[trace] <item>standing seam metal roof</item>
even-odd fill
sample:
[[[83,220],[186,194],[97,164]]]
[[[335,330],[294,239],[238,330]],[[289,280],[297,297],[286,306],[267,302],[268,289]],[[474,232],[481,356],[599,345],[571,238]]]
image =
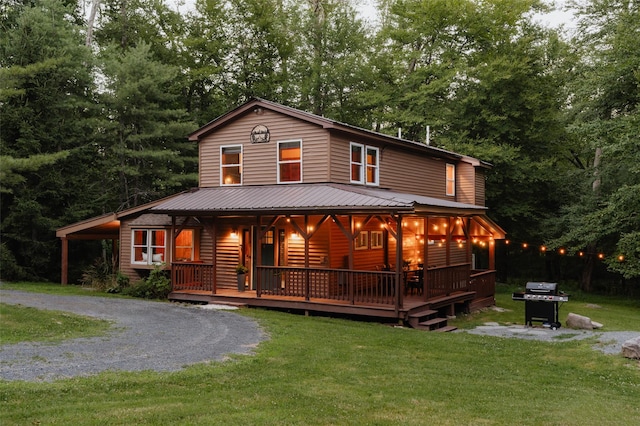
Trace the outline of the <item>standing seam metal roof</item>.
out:
[[[319,184],[273,185],[201,188],[181,194],[152,208],[151,212],[163,212],[167,213],[192,212],[228,213],[236,211],[285,210],[336,210],[369,209],[412,210],[417,206],[436,207],[442,209],[486,210],[485,207],[410,194],[400,193],[378,188],[359,187],[350,185],[325,183]]]

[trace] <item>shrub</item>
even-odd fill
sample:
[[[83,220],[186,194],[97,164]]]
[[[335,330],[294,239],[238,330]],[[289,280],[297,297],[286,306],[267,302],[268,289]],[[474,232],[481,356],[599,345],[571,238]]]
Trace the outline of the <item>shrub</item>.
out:
[[[150,299],[166,299],[171,290],[171,282],[166,271],[156,264],[148,277],[137,282],[123,290],[123,294],[135,297]]]

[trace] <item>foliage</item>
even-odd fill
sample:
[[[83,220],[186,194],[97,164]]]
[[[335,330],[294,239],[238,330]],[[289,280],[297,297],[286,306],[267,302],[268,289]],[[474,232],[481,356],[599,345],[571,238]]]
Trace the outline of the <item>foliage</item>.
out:
[[[245,265],[239,264],[238,264],[235,269],[236,273],[239,274],[246,274],[249,270]]]
[[[166,270],[163,269],[162,265],[154,265],[154,268],[150,272],[148,277],[132,284],[131,286],[122,290],[123,295],[148,299],[166,299],[171,291],[171,282]]]
[[[86,136],[95,110],[92,99],[94,83],[90,67],[92,62],[91,51],[83,45],[78,10],[73,2],[43,0],[35,2],[15,2],[4,6],[0,19],[0,112],[3,121],[0,127],[0,156],[2,168],[2,186],[0,206],[1,230],[5,248],[11,251],[16,262],[5,271],[14,271],[10,277],[4,274],[5,280],[37,276],[52,279],[59,273],[58,243],[54,232],[56,228],[77,219],[75,206],[82,204],[84,208],[76,210],[85,214],[87,209],[95,214],[93,197],[96,193],[89,185],[97,171],[90,167],[93,163]]]
[[[572,100],[567,112],[568,128],[577,147],[576,154],[578,170],[564,175],[578,183],[570,186],[562,207],[562,215],[555,230],[557,237],[550,242],[553,247],[565,246],[574,251],[583,249],[592,260],[600,251],[609,254],[606,260],[611,270],[618,272],[628,279],[640,279],[640,239],[638,239],[640,202],[639,194],[640,190],[640,137],[637,130],[640,123],[640,53],[637,48],[640,38],[640,6],[637,2],[593,0],[579,6],[579,31],[574,40],[582,59],[573,71],[575,76],[570,85]],[[582,289],[589,290],[591,261],[583,274]]]

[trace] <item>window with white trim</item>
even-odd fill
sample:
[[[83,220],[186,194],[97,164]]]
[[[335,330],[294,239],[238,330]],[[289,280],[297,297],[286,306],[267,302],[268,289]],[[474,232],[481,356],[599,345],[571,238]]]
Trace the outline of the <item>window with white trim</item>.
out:
[[[278,183],[298,183],[302,182],[302,140],[295,140],[291,141],[278,141],[278,164],[277,175]]]
[[[456,184],[455,179],[456,172],[454,164],[446,164],[446,196],[455,196],[455,188]]]
[[[364,145],[352,143],[350,145],[351,156],[350,154],[351,183],[364,183],[364,166],[363,162],[364,152]]]
[[[370,147],[366,146],[366,185],[379,185],[379,149],[374,147]]]
[[[167,232],[162,229],[133,229],[132,242],[132,264],[147,265],[159,264],[167,261],[166,256],[166,240]]]
[[[220,157],[221,185],[242,185],[242,145],[235,145],[231,146],[221,146]]]
[[[375,186],[379,186],[379,148],[351,142],[350,145],[350,179],[351,183],[357,183]]]

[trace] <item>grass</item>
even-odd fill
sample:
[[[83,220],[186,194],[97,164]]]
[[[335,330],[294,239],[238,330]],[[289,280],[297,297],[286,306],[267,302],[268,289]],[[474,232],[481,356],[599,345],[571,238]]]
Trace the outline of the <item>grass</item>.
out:
[[[52,342],[81,337],[90,337],[103,334],[113,325],[109,321],[95,319],[65,312],[45,310],[40,310],[33,308],[16,305],[11,305],[0,303],[0,343],[5,344],[15,343],[23,341],[41,341]]]
[[[243,310],[242,314],[255,318],[270,335],[270,340],[261,344],[252,356],[235,356],[227,362],[195,365],[174,373],[106,373],[91,377],[56,381],[52,383],[0,382],[0,424],[164,425],[169,424],[206,425],[215,424],[236,425],[355,425],[425,425],[541,425],[545,424],[582,425],[640,424],[640,366],[638,362],[592,350],[590,341],[560,341],[551,343],[480,336],[463,333],[431,333],[370,323],[320,317],[307,317],[266,310]],[[616,305],[607,299],[597,299],[603,310],[617,311]],[[623,308],[634,321],[640,324],[640,310]],[[522,312],[513,312],[513,318],[522,321]]]
[[[606,296],[600,296],[578,292],[570,292],[569,302],[561,304],[559,311],[559,319],[564,324],[567,316],[570,312],[585,316],[604,325],[602,331],[640,331],[640,300]],[[498,311],[489,309],[470,315],[461,316],[449,323],[463,329],[473,328],[488,322],[496,322],[502,325],[519,324],[524,324],[524,302],[512,300],[512,293],[522,289],[512,286],[498,284],[496,288],[496,305],[505,311]]]

